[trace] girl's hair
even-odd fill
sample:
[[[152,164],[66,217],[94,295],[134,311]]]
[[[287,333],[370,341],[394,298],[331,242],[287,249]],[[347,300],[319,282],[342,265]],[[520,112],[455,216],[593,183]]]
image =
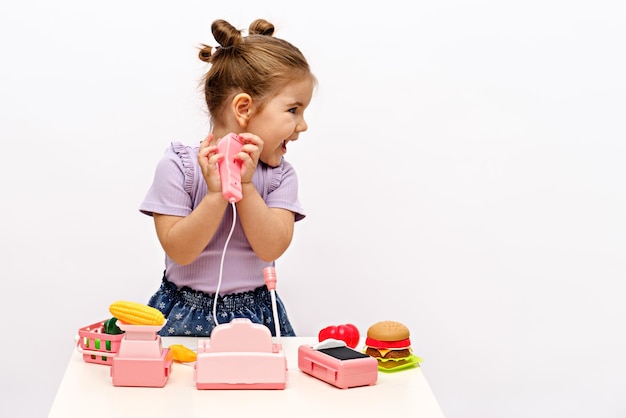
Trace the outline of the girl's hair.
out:
[[[205,98],[212,123],[219,121],[225,105],[233,95],[241,92],[249,94],[261,109],[266,101],[289,82],[307,77],[314,78],[307,62],[300,50],[285,40],[273,37],[274,25],[263,19],[257,19],[250,25],[247,36],[226,21],[220,19],[213,22],[211,27],[213,36],[219,45],[215,48],[202,44],[199,54],[200,60],[212,64],[203,79]]]

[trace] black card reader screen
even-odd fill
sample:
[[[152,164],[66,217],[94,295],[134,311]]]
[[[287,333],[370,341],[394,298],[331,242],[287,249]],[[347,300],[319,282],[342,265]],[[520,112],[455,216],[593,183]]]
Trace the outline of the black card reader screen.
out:
[[[369,357],[369,355],[362,353],[347,347],[337,347],[333,348],[318,349],[318,351],[322,352],[330,356],[338,359],[342,361]]]

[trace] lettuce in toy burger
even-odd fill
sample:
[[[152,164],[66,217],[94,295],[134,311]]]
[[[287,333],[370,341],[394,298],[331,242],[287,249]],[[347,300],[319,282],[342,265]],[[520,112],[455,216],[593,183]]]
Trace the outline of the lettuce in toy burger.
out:
[[[379,370],[386,371],[393,371],[415,366],[422,360],[413,355],[410,339],[410,331],[404,324],[394,321],[383,321],[375,323],[368,328],[364,352],[378,360]]]

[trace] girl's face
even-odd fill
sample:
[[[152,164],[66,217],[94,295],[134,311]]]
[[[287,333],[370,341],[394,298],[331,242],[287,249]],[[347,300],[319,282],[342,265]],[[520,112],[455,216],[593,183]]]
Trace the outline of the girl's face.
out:
[[[311,100],[315,81],[310,77],[289,83],[267,102],[260,112],[252,115],[247,127],[248,132],[254,133],[262,139],[264,144],[260,157],[261,161],[272,167],[278,166],[287,151],[288,142],[297,140],[300,133],[306,131],[308,127],[304,118],[304,112]]]

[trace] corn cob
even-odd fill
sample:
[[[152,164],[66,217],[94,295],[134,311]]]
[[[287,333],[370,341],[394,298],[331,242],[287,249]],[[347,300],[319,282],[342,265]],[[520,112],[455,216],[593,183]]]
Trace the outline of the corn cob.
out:
[[[142,304],[130,301],[119,300],[110,305],[109,310],[114,317],[118,318],[121,322],[132,325],[163,325],[165,321],[164,315],[158,309]]]

